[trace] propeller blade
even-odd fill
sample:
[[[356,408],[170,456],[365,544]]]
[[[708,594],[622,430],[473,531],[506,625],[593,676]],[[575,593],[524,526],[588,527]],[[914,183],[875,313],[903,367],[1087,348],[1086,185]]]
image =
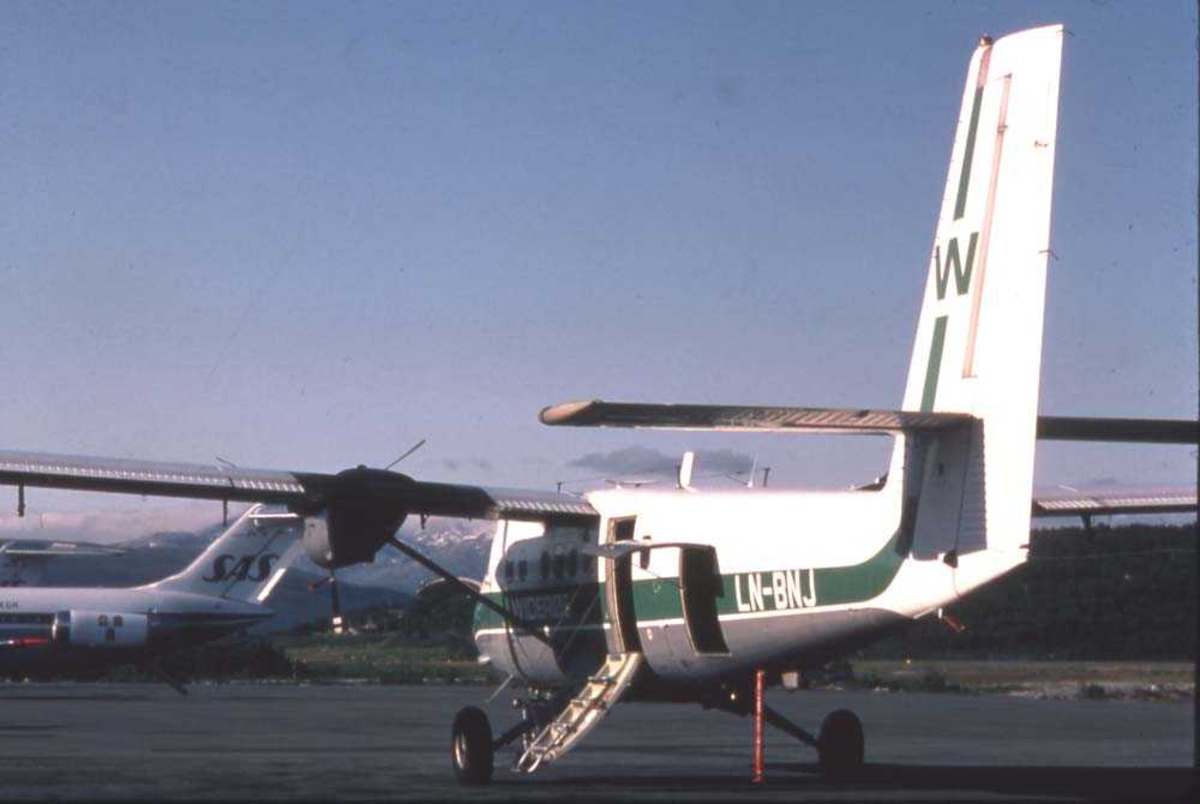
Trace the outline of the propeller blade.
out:
[[[332,619],[331,617],[332,632],[337,635],[345,634],[345,624],[341,613],[340,600],[336,578],[331,569],[329,576],[331,599]]]

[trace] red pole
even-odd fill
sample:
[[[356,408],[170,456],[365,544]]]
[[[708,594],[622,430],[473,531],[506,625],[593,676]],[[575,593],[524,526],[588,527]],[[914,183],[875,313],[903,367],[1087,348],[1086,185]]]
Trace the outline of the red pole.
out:
[[[764,779],[764,754],[763,717],[764,671],[760,669],[755,672],[754,709],[754,751],[752,784],[761,784]]]

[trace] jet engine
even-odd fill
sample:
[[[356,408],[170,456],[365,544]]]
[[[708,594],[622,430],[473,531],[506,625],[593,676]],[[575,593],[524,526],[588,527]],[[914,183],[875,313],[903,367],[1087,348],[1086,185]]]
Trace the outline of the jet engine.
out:
[[[146,644],[149,630],[148,615],[120,612],[81,610],[71,610],[56,613],[52,628],[52,642],[63,645],[104,648],[138,647]]]

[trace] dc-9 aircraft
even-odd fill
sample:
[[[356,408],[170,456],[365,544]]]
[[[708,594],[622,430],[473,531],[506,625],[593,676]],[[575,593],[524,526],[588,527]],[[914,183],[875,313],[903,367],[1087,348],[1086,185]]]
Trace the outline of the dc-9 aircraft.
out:
[[[253,626],[274,614],[264,604],[299,552],[300,518],[289,512],[271,512],[255,504],[217,538],[192,563],[177,574],[143,586],[131,588],[59,588],[24,585],[35,579],[22,576],[17,584],[0,587],[0,675],[18,675],[75,670],[93,671],[115,664],[139,664],[147,667],[182,694],[186,689],[157,663],[160,658],[171,651],[204,643]],[[117,551],[98,545],[65,542],[48,544],[23,541],[0,546],[0,551],[33,560],[37,572],[48,558],[62,556],[106,555]]]
[[[516,772],[534,772],[567,753],[621,700],[687,701],[743,715],[753,707],[763,720],[815,749],[823,770],[850,772],[864,761],[861,721],[846,709],[833,712],[814,736],[761,703],[761,682],[778,683],[940,611],[1021,565],[1028,557],[1031,516],[1196,511],[1195,489],[1032,496],[1037,439],[1197,444],[1200,422],[1038,416],[1037,409],[1063,27],[1056,25],[980,41],[971,60],[903,400],[898,410],[583,402],[551,406],[540,413],[547,425],[677,428],[698,431],[876,434],[892,436],[895,448],[881,480],[849,491],[820,493],[769,489],[719,490],[693,488],[683,472],[679,489],[615,488],[575,496],[419,481],[399,473],[359,466],[334,475],[0,452],[0,483],[33,486],[278,503],[303,519],[303,544],[311,559],[330,570],[369,560],[390,543],[478,602],[474,636],[483,656],[518,684],[521,719],[497,737],[482,710],[468,706],[453,719],[451,748],[452,769],[463,784],[485,784],[492,778],[495,750],[514,744]],[[499,519],[482,587],[464,583],[394,535],[407,515]]]

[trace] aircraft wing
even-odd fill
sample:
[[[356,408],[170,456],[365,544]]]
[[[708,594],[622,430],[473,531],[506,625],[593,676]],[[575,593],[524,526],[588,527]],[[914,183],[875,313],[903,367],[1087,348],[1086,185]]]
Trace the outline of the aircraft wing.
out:
[[[1190,487],[1118,488],[1079,490],[1070,487],[1043,493],[1035,492],[1032,512],[1034,517],[1075,516],[1094,516],[1115,514],[1168,513],[1195,513],[1197,509],[1197,491],[1195,486]]]
[[[334,474],[10,451],[0,450],[0,485],[218,500],[230,502],[260,502],[281,504],[298,511],[317,510],[334,500],[397,504],[411,514],[488,519],[502,518],[536,520],[593,517],[596,512],[582,499],[568,494],[417,481],[396,472],[360,467]]]
[[[305,490],[295,473],[192,464],[9,451],[0,451],[0,484],[88,491],[117,492],[147,495],[186,497],[235,501],[289,503],[302,496]]]
[[[626,403],[596,400],[587,402],[568,402],[544,408],[539,415],[544,424],[556,426],[595,426],[695,430],[815,433],[885,433],[905,431],[927,431],[962,425],[974,420],[969,414],[888,410],[720,405]],[[1044,440],[1070,440],[1149,443],[1200,443],[1200,421],[1183,420],[1039,416],[1038,437]]]

